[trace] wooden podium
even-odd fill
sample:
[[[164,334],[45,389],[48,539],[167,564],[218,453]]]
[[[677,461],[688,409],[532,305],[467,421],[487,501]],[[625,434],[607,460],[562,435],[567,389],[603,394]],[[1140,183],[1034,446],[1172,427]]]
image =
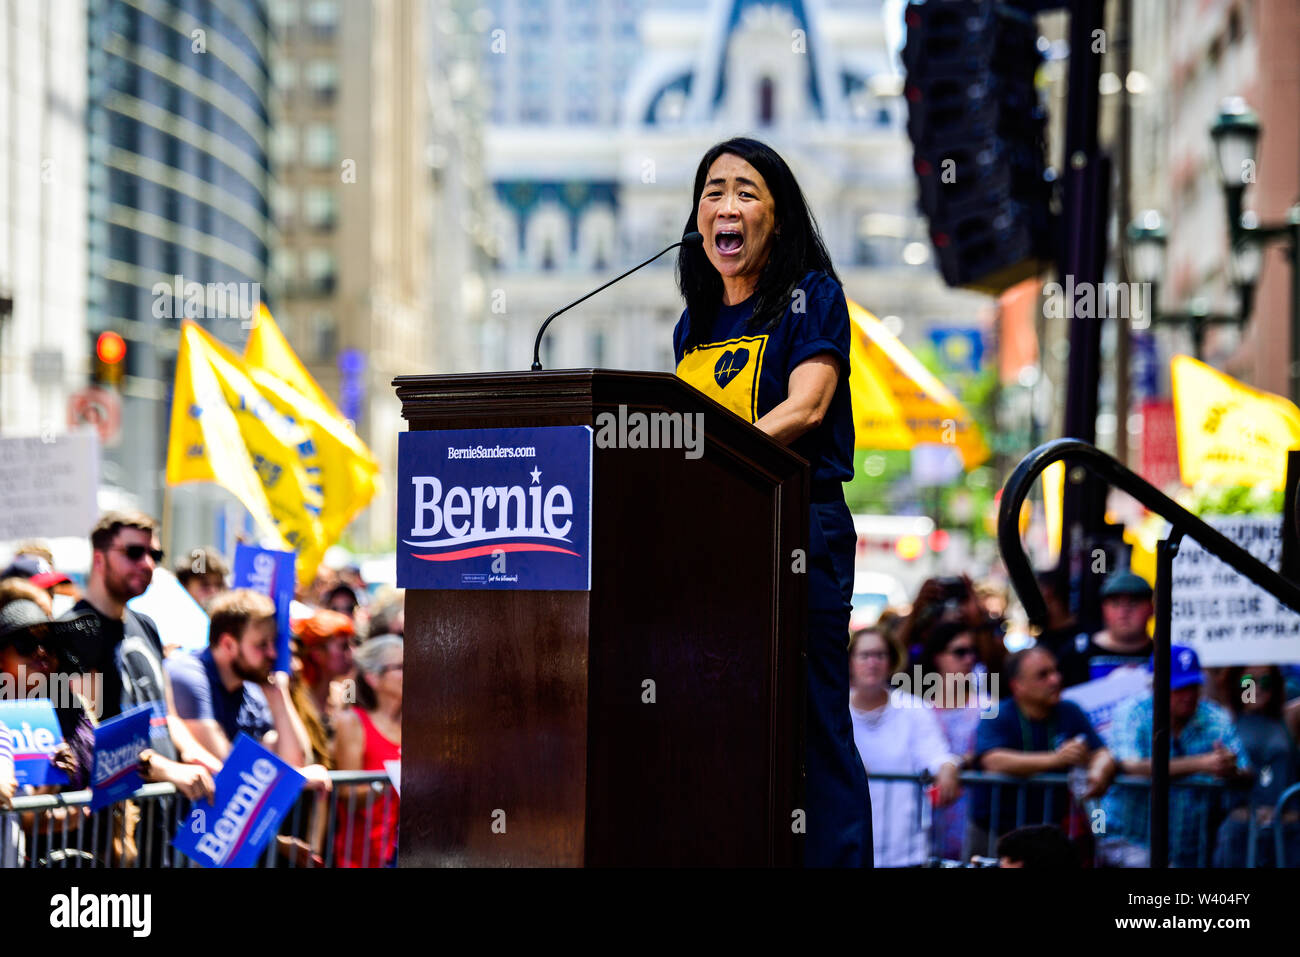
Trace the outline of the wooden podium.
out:
[[[809,484],[806,461],[670,374],[566,369],[553,372],[401,377],[393,381],[412,431],[586,425],[597,428],[597,415],[619,411],[704,413],[704,457],[690,460],[682,449],[592,448],[591,591],[409,590],[406,597],[402,789],[399,863],[403,866],[798,866],[803,838],[793,832],[801,791],[806,580],[793,553],[808,546]]]

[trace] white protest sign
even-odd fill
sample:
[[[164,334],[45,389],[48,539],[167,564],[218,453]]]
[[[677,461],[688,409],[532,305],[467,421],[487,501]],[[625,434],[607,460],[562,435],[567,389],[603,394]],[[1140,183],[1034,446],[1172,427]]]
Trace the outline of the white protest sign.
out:
[[[1300,663],[1300,616],[1187,537],[1174,560],[1171,627],[1172,643],[1193,646],[1203,667],[1279,663]],[[1207,517],[1206,522],[1275,571],[1281,566],[1281,516]]]
[[[59,436],[0,438],[0,541],[32,537],[49,538],[64,536],[86,537],[97,518],[98,442],[94,432],[79,432]]]
[[[1078,705],[1086,714],[1095,731],[1109,743],[1109,731],[1116,713],[1122,705],[1146,693],[1150,688],[1151,676],[1146,668],[1138,666],[1117,667],[1104,677],[1085,682],[1062,691],[1061,697]]]

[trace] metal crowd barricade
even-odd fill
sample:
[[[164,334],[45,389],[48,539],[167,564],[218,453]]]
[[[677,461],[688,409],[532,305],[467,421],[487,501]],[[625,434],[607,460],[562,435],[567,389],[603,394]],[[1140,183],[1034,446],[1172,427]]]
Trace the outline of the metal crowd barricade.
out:
[[[1013,807],[1015,827],[1046,823],[1060,826],[1073,804],[1085,811],[1079,823],[1088,832],[1069,835],[1090,849],[1091,866],[1117,866],[1109,855],[1125,837],[1091,832],[1092,813],[1101,801],[1071,802],[1068,774],[1040,774],[1029,778],[969,770],[959,776],[964,794],[973,799],[975,787],[988,787],[989,822],[996,825],[983,832],[981,846],[973,846],[972,839],[983,829],[964,827],[960,853],[955,857],[943,853],[941,838],[947,811],[931,805],[926,792],[933,779],[927,774],[868,773],[874,785],[873,819],[888,820],[898,801],[914,802],[907,810],[927,850],[922,866],[937,867],[969,866],[973,858],[997,859],[998,823],[1007,807]],[[1300,804],[1300,783],[1288,789],[1275,805],[1251,805],[1246,792],[1215,781],[1182,781],[1171,783],[1171,796],[1192,791],[1196,823],[1194,867],[1229,866],[1300,866],[1300,855],[1285,848],[1300,846],[1300,815],[1285,815],[1287,804]],[[1135,789],[1144,793],[1143,808],[1150,801],[1151,779],[1121,775],[1112,783],[1108,795]],[[877,862],[897,858],[897,849],[889,847],[890,829],[877,829],[874,838]],[[1229,820],[1242,824],[1243,847],[1216,848]],[[1028,814],[1029,798],[1034,789],[1044,790],[1041,815]],[[1258,848],[1271,847],[1270,860],[1259,860]],[[1235,800],[1245,802],[1239,809],[1227,807]],[[884,803],[877,808],[874,796],[883,796]]]
[[[147,784],[125,801],[91,812],[91,790],[15,797],[12,808],[0,812],[0,868],[67,868],[96,867],[175,868],[200,866],[170,845],[179,826],[190,819],[190,803],[169,784]],[[259,867],[380,867],[394,864],[389,848],[395,848],[397,793],[384,772],[330,772],[332,787],[328,794],[305,789],[281,822],[276,838],[268,843]]]
[[[1284,577],[1107,454],[1080,439],[1062,438],[1040,445],[1021,460],[1007,480],[1002,491],[998,521],[998,545],[1008,575],[1031,623],[1042,627],[1047,622],[1047,607],[1019,533],[1020,510],[1036,480],[1049,465],[1059,461],[1083,468],[1110,486],[1121,490],[1170,523],[1169,535],[1157,543],[1157,565],[1154,612],[1152,768],[1150,812],[1151,866],[1167,867],[1169,852],[1169,796],[1172,785],[1169,773],[1171,734],[1169,711],[1173,560],[1185,535],[1294,611],[1300,612],[1300,585]]]

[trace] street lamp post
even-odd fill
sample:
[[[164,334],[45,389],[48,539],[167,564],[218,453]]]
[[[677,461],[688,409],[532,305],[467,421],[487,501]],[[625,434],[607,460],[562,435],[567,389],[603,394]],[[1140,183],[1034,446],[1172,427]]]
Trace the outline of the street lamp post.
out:
[[[1232,97],[1222,102],[1219,114],[1209,132],[1215,145],[1221,184],[1225,193],[1234,267],[1239,285],[1243,285],[1243,310],[1247,319],[1253,302],[1253,281],[1244,286],[1241,270],[1252,271],[1255,279],[1261,267],[1263,248],[1272,242],[1286,242],[1291,267],[1290,364],[1288,371],[1289,391],[1292,400],[1300,403],[1300,204],[1292,205],[1283,221],[1262,225],[1253,212],[1243,212],[1243,199],[1246,186],[1255,182],[1257,152],[1261,129],[1257,116],[1240,97]]]
[[[1193,355],[1199,362],[1204,356],[1204,339],[1207,328],[1212,325],[1240,325],[1246,321],[1254,278],[1245,279],[1239,269],[1249,269],[1253,261],[1243,253],[1243,262],[1234,268],[1241,304],[1241,313],[1235,316],[1210,312],[1207,303],[1202,299],[1193,300],[1185,311],[1161,312],[1158,307],[1160,285],[1165,271],[1167,233],[1161,216],[1156,210],[1145,210],[1127,228],[1129,273],[1138,282],[1148,285],[1151,291],[1146,307],[1149,324],[1188,325],[1193,345]]]

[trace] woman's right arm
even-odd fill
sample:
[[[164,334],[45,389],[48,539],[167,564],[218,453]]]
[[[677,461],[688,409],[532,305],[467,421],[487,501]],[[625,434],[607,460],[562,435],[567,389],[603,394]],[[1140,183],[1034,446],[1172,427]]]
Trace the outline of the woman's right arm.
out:
[[[365,733],[355,709],[348,708],[337,717],[334,747],[335,769],[341,771],[364,770]],[[368,785],[355,785],[336,788],[340,801],[345,800],[349,793],[355,793],[360,800],[368,789]]]
[[[363,766],[365,739],[364,731],[354,709],[348,709],[339,714],[337,720],[334,747],[335,766],[337,770],[361,770]]]

